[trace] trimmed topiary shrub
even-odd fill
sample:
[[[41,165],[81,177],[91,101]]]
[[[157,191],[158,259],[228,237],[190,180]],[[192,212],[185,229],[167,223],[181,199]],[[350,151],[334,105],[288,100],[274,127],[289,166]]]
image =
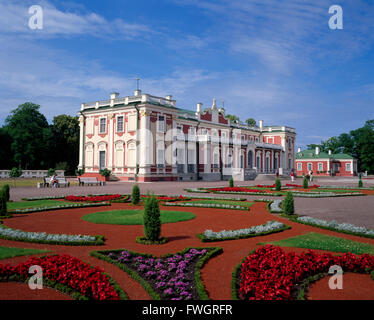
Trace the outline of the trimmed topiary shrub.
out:
[[[5,190],[3,187],[0,191],[0,217],[4,217],[8,216],[7,205],[6,195]]]
[[[7,184],[6,183],[3,187],[4,192],[5,192],[6,199],[7,203],[10,199],[10,186]]]
[[[307,177],[304,177],[303,180],[303,188],[306,189],[308,188],[308,181]]]
[[[361,188],[363,187],[363,183],[361,179],[360,179],[358,183],[358,187]]]
[[[277,191],[281,191],[281,183],[280,179],[276,179],[275,182],[275,190]]]
[[[234,187],[234,181],[232,177],[231,177],[229,181],[229,187],[232,187],[230,188]]]
[[[134,205],[135,205],[139,204],[140,200],[140,189],[138,185],[136,184],[135,184],[132,189],[131,203]]]
[[[160,212],[158,201],[154,195],[150,196],[152,197],[145,198],[144,211],[144,234],[147,239],[155,242],[160,240],[161,229],[161,225]]]
[[[284,200],[282,205],[283,207],[284,214],[290,215],[294,214],[294,200],[293,196],[291,192],[288,192]]]

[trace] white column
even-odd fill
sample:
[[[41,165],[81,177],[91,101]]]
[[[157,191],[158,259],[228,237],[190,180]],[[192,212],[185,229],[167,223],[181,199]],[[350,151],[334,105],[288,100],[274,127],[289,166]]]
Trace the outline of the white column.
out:
[[[114,116],[113,114],[109,114],[109,125],[108,130],[109,136],[108,161],[109,162],[107,165],[108,169],[111,170],[113,169],[114,155],[113,148],[114,130]]]
[[[84,120],[85,122],[84,116],[81,115],[79,118],[80,133],[79,148],[79,162],[78,167],[79,169],[83,169],[84,167],[84,151],[85,153],[84,145],[85,127],[85,125]]]

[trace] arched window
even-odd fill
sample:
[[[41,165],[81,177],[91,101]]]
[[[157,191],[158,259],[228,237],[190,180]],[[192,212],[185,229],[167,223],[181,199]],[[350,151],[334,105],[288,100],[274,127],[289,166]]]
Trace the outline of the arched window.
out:
[[[253,168],[253,152],[250,150],[249,149],[247,156],[247,160],[248,168]]]

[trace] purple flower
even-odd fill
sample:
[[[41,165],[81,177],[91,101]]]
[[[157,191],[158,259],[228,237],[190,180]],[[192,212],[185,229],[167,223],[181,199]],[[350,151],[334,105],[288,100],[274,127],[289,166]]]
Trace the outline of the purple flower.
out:
[[[173,289],[171,288],[169,288],[165,290],[162,292],[166,295],[172,295],[173,293]]]
[[[156,272],[153,271],[149,271],[145,273],[145,276],[150,277],[154,276],[155,274],[156,276]]]
[[[162,282],[158,282],[156,285],[156,289],[157,287],[158,289],[163,287],[167,284],[165,282],[161,281]]]

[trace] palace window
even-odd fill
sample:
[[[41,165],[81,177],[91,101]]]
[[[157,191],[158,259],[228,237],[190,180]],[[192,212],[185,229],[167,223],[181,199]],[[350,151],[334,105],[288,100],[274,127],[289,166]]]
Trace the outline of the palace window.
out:
[[[323,163],[318,163],[318,171],[323,171]]]
[[[117,132],[121,132],[125,131],[122,129],[124,128],[123,125],[124,122],[123,121],[124,117],[122,116],[118,116],[117,119]]]
[[[308,171],[312,170],[312,163],[308,163],[307,165],[307,169]]]
[[[100,118],[100,125],[99,132],[102,133],[106,133],[106,118]]]
[[[302,164],[303,163],[299,162],[297,164],[297,171],[302,171]]]
[[[190,127],[189,130],[189,134],[192,136],[196,135],[195,134],[195,128],[194,127]]]
[[[164,149],[158,149],[157,152],[157,166],[160,167],[164,167]]]
[[[159,133],[160,132],[165,132],[165,117],[163,116],[158,116],[158,125],[157,125]]]
[[[346,171],[351,171],[351,164],[350,163],[346,163]]]

